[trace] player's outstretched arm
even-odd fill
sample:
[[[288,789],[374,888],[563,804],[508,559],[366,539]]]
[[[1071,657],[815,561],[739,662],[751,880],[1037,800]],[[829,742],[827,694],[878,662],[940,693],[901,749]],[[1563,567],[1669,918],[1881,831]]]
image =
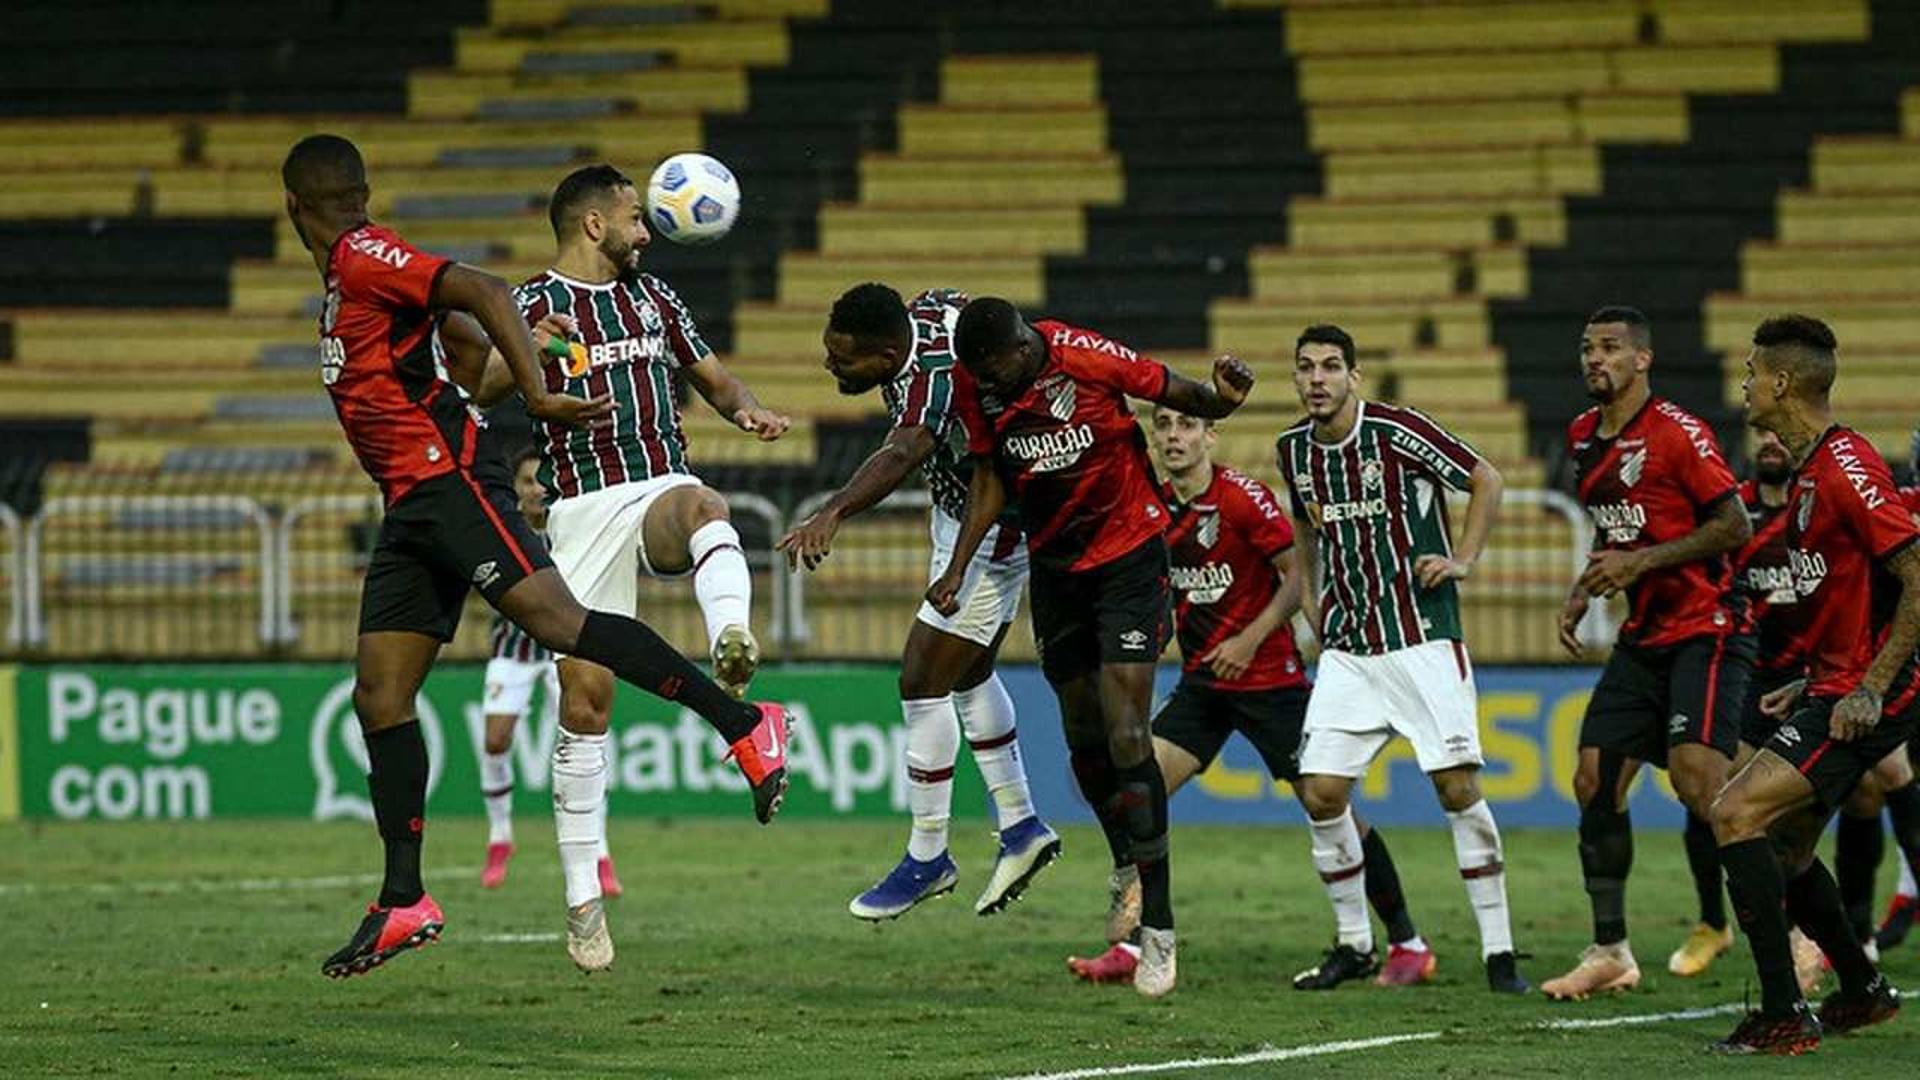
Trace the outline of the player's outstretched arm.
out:
[[[1451,557],[1435,554],[1422,555],[1414,566],[1422,587],[1433,588],[1446,581],[1463,579],[1468,576],[1481,554],[1496,522],[1504,488],[1504,480],[1498,469],[1482,458],[1475,465],[1468,479],[1469,503],[1460,539]]]
[[[1160,404],[1179,412],[1208,419],[1220,419],[1226,417],[1245,402],[1254,382],[1254,375],[1249,366],[1229,355],[1216,358],[1211,383],[1204,383],[1187,378],[1169,369],[1165,388],[1155,400]]]
[[[590,399],[546,391],[531,332],[521,317],[508,285],[500,278],[460,263],[451,265],[436,279],[431,300],[432,307],[471,314],[504,358],[514,384],[525,400],[529,414],[536,419],[570,425],[584,424],[608,415],[614,406],[611,393]]]
[[[1589,556],[1590,564],[1578,583],[1591,596],[1606,597],[1629,587],[1647,572],[1715,556],[1738,549],[1751,538],[1751,526],[1743,504],[1732,491],[1713,505],[1709,518],[1686,535],[1668,542],[1630,551],[1619,550],[1596,552]]]
[[[513,394],[516,389],[512,373],[503,355],[495,348],[478,322],[464,312],[449,312],[442,326],[441,337],[450,361],[449,374],[481,408],[491,408]],[[550,339],[558,337],[564,340],[573,329],[571,316],[549,312],[534,325],[532,335],[537,347],[544,349]]]
[[[927,602],[943,614],[950,615],[958,610],[958,594],[966,570],[988,532],[1005,507],[1006,497],[1004,484],[988,458],[976,456],[962,525],[949,563],[942,575],[931,584],[926,595]]]
[[[787,554],[790,570],[803,562],[811,571],[830,553],[831,544],[841,523],[885,498],[932,454],[937,442],[931,430],[923,424],[892,428],[883,444],[863,462],[846,484],[831,496],[825,506],[787,533],[776,546]]]
[[[744,431],[755,435],[762,441],[775,441],[792,426],[789,416],[764,408],[754,393],[713,355],[709,354],[684,369],[690,381],[703,398],[721,415]]]

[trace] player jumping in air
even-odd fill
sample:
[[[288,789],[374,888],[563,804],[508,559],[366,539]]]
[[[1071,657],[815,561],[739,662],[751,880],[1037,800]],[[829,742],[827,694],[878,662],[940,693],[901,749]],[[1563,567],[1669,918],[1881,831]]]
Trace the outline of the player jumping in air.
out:
[[[1395,734],[1406,737],[1431,781],[1451,829],[1457,864],[1477,920],[1488,986],[1496,992],[1523,993],[1530,987],[1517,970],[1507,898],[1500,832],[1480,789],[1481,754],[1476,690],[1463,638],[1457,582],[1471,574],[1496,520],[1503,484],[1498,470],[1462,441],[1416,410],[1361,399],[1354,340],[1338,326],[1308,326],[1296,341],[1294,382],[1308,418],[1278,436],[1278,463],[1290,486],[1295,529],[1316,541],[1301,547],[1303,580],[1317,581],[1321,655],[1299,746],[1300,795],[1311,822],[1313,860],[1334,907],[1338,941],[1319,964],[1295,977],[1296,988],[1325,988],[1372,973],[1377,964],[1365,896],[1371,867],[1350,802],[1353,784]],[[1459,545],[1450,540],[1445,492],[1470,493]]]
[[[953,616],[923,603],[905,640],[899,684],[907,739],[908,802],[913,821],[905,856],[882,880],[850,901],[851,914],[869,921],[897,917],[924,900],[953,890],[959,872],[948,850],[952,780],[960,736],[964,735],[993,802],[999,828],[999,850],[987,884],[975,903],[976,914],[991,915],[1005,909],[1060,852],[1060,839],[1034,812],[1016,735],[1013,700],[994,670],[998,650],[1016,614],[1028,573],[1027,553],[1016,524],[1004,519],[990,533],[970,567]],[[968,298],[955,290],[930,290],[905,303],[891,287],[869,282],[850,289],[835,302],[824,333],[825,365],[845,394],[858,395],[879,387],[894,425],[883,444],[823,507],[779,541],[791,565],[813,569],[829,554],[840,524],[891,494],[916,467],[922,470],[931,496],[932,576],[945,569],[958,533],[973,465],[967,455],[968,432],[954,410],[952,328]]]
[[[1152,438],[1165,479],[1161,492],[1173,516],[1167,539],[1176,604],[1177,635],[1185,664],[1181,680],[1154,720],[1154,749],[1170,795],[1209,767],[1235,730],[1245,736],[1261,756],[1273,778],[1298,786],[1299,741],[1311,688],[1289,623],[1300,606],[1305,585],[1297,567],[1292,526],[1273,493],[1258,481],[1212,460],[1217,436],[1212,422],[1157,405],[1152,412]],[[1367,868],[1365,879],[1369,900],[1390,931],[1390,958],[1375,981],[1381,985],[1409,985],[1430,980],[1436,967],[1434,954],[1413,927],[1392,859],[1379,832],[1359,822]],[[1072,971],[1092,982],[1130,978],[1138,954],[1127,939],[1132,924],[1123,920],[1108,929],[1112,947],[1098,958],[1069,960]],[[1332,988],[1309,980],[1301,989]]]
[[[1094,332],[1049,320],[1030,324],[1004,299],[981,298],[964,307],[953,335],[963,376],[956,380],[956,395],[972,452],[985,467],[974,467],[952,560],[928,590],[927,601],[943,615],[954,616],[977,553],[1009,505],[1019,513],[1031,560],[1032,621],[1043,673],[1058,698],[1076,780],[1104,829],[1117,862],[1135,866],[1142,892],[1135,989],[1156,998],[1172,990],[1176,980],[1175,934],[1170,888],[1165,781],[1154,757],[1149,720],[1154,669],[1169,630],[1168,513],[1156,490],[1141,431],[1126,399],[1150,399],[1195,416],[1223,418],[1244,402],[1253,380],[1251,370],[1230,356],[1215,360],[1212,384],[1197,383]]]
[[[1713,1049],[1729,1053],[1797,1054],[1817,1047],[1823,1035],[1844,1033],[1892,1018],[1900,997],[1866,954],[1848,921],[1834,879],[1813,852],[1826,821],[1863,775],[1913,736],[1920,721],[1920,682],[1914,661],[1920,626],[1920,530],[1898,499],[1886,463],[1866,438],[1834,421],[1829,399],[1837,368],[1833,331],[1817,319],[1790,314],[1763,322],[1755,331],[1744,384],[1749,424],[1777,434],[1796,464],[1786,507],[1786,542],[1800,602],[1793,607],[1791,649],[1808,660],[1804,692],[1755,756],[1735,774],[1711,805],[1711,817],[1737,918],[1749,939],[1761,985],[1761,1004]],[[1842,986],[1813,1016],[1796,981],[1787,932],[1791,919],[1827,953]]]
[[[527,713],[537,686],[541,691],[546,714],[557,726],[559,687],[552,654],[508,620],[495,613],[490,633],[492,648],[485,675],[483,750],[481,761],[481,787],[489,824],[489,839],[480,883],[487,889],[504,885],[509,860],[514,852],[512,814],[514,780],[511,750],[515,728]],[[544,495],[536,475],[541,459],[539,449],[528,446],[515,456],[512,467],[513,484],[521,513],[537,534],[543,534],[546,522]],[[603,840],[597,859],[598,873],[604,896],[618,896],[623,891]]]
[[[612,394],[616,405],[611,424],[588,432],[536,420],[554,565],[585,604],[631,616],[636,615],[638,576],[690,577],[703,615],[716,679],[738,698],[758,665],[759,647],[749,628],[752,577],[725,501],[691,473],[673,382],[681,374],[719,414],[763,441],[777,440],[789,427],[789,418],[768,410],[707,348],[684,304],[665,282],[638,269],[648,238],[641,197],[629,179],[609,165],[592,165],[564,177],[548,203],[558,249],[553,266],[515,290],[525,321],[559,326],[577,340],[568,360],[542,354],[546,384],[584,394]],[[560,657],[561,724],[554,752],[554,797],[569,924],[597,932],[569,935],[569,952],[583,969],[596,970],[612,963],[611,939],[605,935],[597,854],[605,849],[606,742],[614,691],[614,672],[582,655]],[[496,355],[478,397],[484,406],[510,390],[508,366]]]
[[[518,509],[504,461],[477,451],[477,416],[435,355],[433,332],[445,311],[469,312],[499,349],[531,416],[559,426],[604,422],[610,397],[586,398],[549,391],[541,375],[535,344],[504,281],[420,250],[367,217],[368,186],[363,160],[350,141],[317,134],[294,145],[282,166],[286,211],[326,284],[319,324],[321,375],[355,455],[383,492],[386,512],[366,575],[362,597],[353,704],[367,744],[371,801],[386,856],[381,893],[348,943],[323,962],[323,973],[341,977],[367,972],[402,951],[438,938],[444,918],[422,883],[420,865],[428,765],[426,746],[413,712],[414,698],[444,642],[451,639],[470,588],[544,647],[601,663],[633,685],[687,705],[716,727],[749,780],[760,820],[769,820],[785,791],[785,715],[780,706],[739,703],[646,626],[627,616],[587,610],[574,598]]]
[[[1742,630],[1730,559],[1752,536],[1748,518],[1709,424],[1652,393],[1649,374],[1654,358],[1650,323],[1637,309],[1608,306],[1592,314],[1582,332],[1581,361],[1588,395],[1599,404],[1576,417],[1568,431],[1568,451],[1577,469],[1579,495],[1596,525],[1595,549],[1585,572],[1574,582],[1559,621],[1560,640],[1572,655],[1582,655],[1576,629],[1592,601],[1626,591],[1631,609],[1585,713],[1573,789],[1580,806],[1579,855],[1593,914],[1594,939],[1573,969],[1541,985],[1547,996],[1568,1001],[1635,987],[1641,974],[1627,939],[1625,892],[1634,848],[1627,802],[1629,787],[1643,762],[1667,767],[1677,796],[1692,814],[1703,817],[1729,772],[1739,740],[1755,641]],[[1697,841],[1687,847],[1702,891],[1716,878]]]

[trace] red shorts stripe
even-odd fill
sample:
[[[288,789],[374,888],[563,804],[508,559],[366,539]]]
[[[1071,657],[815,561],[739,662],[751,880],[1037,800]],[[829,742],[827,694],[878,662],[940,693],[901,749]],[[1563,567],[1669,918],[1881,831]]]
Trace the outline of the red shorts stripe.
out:
[[[1717,684],[1727,639],[1726,635],[1721,635],[1716,641],[1715,649],[1709,665],[1705,701],[1701,742],[1711,747],[1717,701]]]
[[[1920,694],[1920,673],[1916,673],[1909,681],[1908,686],[1891,702],[1883,706],[1883,716],[1890,717],[1896,716],[1907,709]]]
[[[1799,767],[1798,771],[1804,776],[1809,774],[1819,760],[1823,757],[1833,744],[1833,739],[1825,739],[1821,744]]]
[[[535,571],[531,561],[470,473],[464,470],[456,470],[472,492],[487,517],[503,540],[524,574],[530,575]]]
[[[1460,679],[1465,682],[1469,677],[1466,654],[1463,643],[1456,639],[1452,642],[1453,650]]]

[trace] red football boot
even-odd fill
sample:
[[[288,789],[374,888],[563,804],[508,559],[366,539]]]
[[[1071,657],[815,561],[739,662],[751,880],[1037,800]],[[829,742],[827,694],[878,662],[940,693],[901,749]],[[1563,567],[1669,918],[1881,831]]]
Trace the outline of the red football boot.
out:
[[[501,886],[506,878],[508,862],[515,850],[512,843],[489,843],[487,848],[485,865],[482,872],[480,882],[483,888],[493,889]]]
[[[418,901],[405,907],[381,908],[370,903],[367,914],[349,942],[325,960],[322,967],[323,974],[337,979],[369,972],[400,953],[429,943],[438,939],[444,927],[443,913],[430,896],[423,893]]]
[[[625,892],[610,856],[601,856],[597,863],[598,877],[603,897],[610,898],[620,897]]]
[[[1069,957],[1067,963],[1069,971],[1079,979],[1094,983],[1132,983],[1139,960],[1137,951],[1125,944],[1115,944],[1105,952],[1093,958]]]
[[[786,766],[787,712],[779,703],[754,703],[761,716],[759,723],[746,735],[731,745],[727,757],[734,760],[751,785],[757,821],[763,824],[770,822],[782,804],[788,783]]]
[[[1375,985],[1386,987],[1415,985],[1431,981],[1437,968],[1437,959],[1431,947],[1417,950],[1394,944],[1389,949],[1387,960],[1374,980]]]

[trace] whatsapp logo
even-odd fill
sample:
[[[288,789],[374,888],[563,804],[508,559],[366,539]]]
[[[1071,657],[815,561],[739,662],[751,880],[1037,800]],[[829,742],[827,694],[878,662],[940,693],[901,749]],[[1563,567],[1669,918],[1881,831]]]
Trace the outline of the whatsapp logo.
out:
[[[366,782],[369,765],[364,739],[351,703],[355,680],[351,675],[337,683],[322,700],[314,713],[309,736],[309,748],[315,783],[314,820],[324,821],[347,818],[371,821],[374,817]],[[428,798],[437,787],[444,763],[445,747],[443,731],[438,715],[424,694],[417,694],[414,707],[429,756]]]

